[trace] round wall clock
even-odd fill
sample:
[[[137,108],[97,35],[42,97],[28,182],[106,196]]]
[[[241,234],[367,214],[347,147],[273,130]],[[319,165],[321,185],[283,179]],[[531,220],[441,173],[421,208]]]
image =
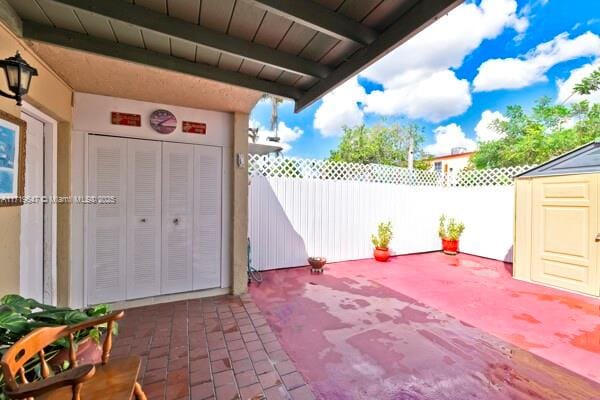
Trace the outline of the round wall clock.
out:
[[[176,129],[177,124],[177,120],[174,114],[167,110],[160,109],[153,112],[150,116],[150,124],[153,129],[157,132],[163,134],[168,134],[172,132]]]

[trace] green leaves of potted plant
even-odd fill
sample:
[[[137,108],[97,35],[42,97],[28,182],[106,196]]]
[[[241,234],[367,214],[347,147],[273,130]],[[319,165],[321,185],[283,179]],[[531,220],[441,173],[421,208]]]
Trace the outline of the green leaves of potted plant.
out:
[[[458,254],[459,240],[465,228],[464,224],[452,218],[447,219],[445,215],[442,215],[439,220],[438,234],[442,241],[442,249],[445,254],[454,255]]]
[[[383,223],[383,222],[378,225],[377,235],[371,235],[371,241],[375,247],[374,252],[374,257],[377,261],[384,262],[388,260],[390,256],[388,247],[393,235],[392,229],[391,222]]]
[[[0,299],[0,357],[13,344],[36,328],[50,326],[72,325],[106,315],[111,311],[107,305],[100,305],[82,310],[76,310],[69,308],[61,308],[43,304],[31,299],[26,299],[18,295],[6,295]],[[100,339],[106,328],[100,327],[81,331],[76,334],[75,341],[77,345],[77,358],[80,364],[93,363],[98,363],[101,357]],[[50,365],[59,369],[67,367],[69,340],[61,340],[45,349],[46,359]],[[32,381],[39,377],[40,371],[38,359],[34,359],[25,365],[27,377]],[[3,385],[3,378],[0,373],[0,400],[5,399],[1,389]]]

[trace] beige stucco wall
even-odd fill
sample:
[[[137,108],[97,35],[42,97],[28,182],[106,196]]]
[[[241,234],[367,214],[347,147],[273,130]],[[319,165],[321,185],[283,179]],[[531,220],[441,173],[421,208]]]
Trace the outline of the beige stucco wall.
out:
[[[18,50],[26,61],[38,70],[39,75],[32,80],[31,89],[26,101],[38,108],[59,122],[58,169],[58,180],[59,194],[64,193],[64,189],[69,187],[68,162],[62,162],[70,158],[63,156],[70,151],[70,139],[71,105],[72,89],[62,80],[35,55],[25,47],[24,43],[11,32],[6,25],[0,23],[0,60],[13,55]],[[20,207],[0,207],[0,257],[1,263],[0,296],[9,293],[18,293],[19,289],[20,227]],[[59,282],[66,281],[68,274],[68,244],[69,206],[58,207],[58,221],[57,256],[58,278]],[[16,106],[15,101],[0,97],[0,110],[7,112],[20,118],[20,108]],[[3,73],[0,77],[0,89],[8,91]]]
[[[247,249],[248,217],[248,165],[247,161],[248,153],[248,133],[249,115],[245,113],[234,113],[234,145],[233,149],[234,161],[233,186],[232,197],[233,204],[232,253],[232,261],[233,275],[232,290],[233,294],[241,294],[247,292],[247,264],[248,260]],[[243,167],[239,167],[235,161],[237,154],[241,154],[245,158],[246,162]]]

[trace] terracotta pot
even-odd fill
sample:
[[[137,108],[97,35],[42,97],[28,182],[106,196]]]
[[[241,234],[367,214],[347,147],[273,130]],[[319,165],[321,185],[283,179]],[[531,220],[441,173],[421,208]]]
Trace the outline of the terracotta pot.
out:
[[[389,251],[390,250],[386,248],[376,247],[373,254],[374,254],[375,261],[376,260],[380,262],[387,262],[390,256]]]
[[[442,237],[442,249],[445,254],[452,255],[456,255],[458,252],[459,240],[455,240],[443,239]]]
[[[78,344],[76,356],[78,365],[95,364],[100,364],[102,357],[102,346],[89,337],[87,337]],[[54,367],[60,367],[65,361],[69,360],[69,350],[66,348],[59,351],[57,355],[50,360],[49,364]]]
[[[326,263],[327,261],[325,257],[312,257],[308,258],[308,261],[313,270],[321,270]]]

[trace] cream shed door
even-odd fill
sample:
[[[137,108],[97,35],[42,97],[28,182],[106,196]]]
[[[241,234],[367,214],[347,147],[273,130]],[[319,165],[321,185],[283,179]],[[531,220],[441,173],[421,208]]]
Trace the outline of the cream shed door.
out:
[[[599,232],[598,219],[598,175],[579,175],[537,178],[533,181],[532,222],[532,280],[559,287],[594,295],[598,295],[598,243],[594,240]]]

